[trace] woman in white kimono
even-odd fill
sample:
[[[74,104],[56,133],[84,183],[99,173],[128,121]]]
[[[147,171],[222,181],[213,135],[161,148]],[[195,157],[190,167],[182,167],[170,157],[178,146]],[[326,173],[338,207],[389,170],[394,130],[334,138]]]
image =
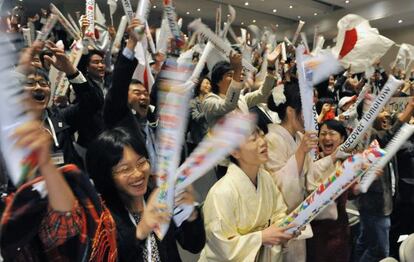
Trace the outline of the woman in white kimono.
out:
[[[262,134],[256,130],[240,148],[233,152],[231,157],[232,161],[225,176],[214,185],[210,190],[205,201],[203,209],[207,241],[198,261],[282,261],[281,246],[292,238],[291,234],[283,233],[288,228],[281,228],[277,226],[286,215],[286,206],[280,193],[270,175],[261,167],[267,160],[267,145]]]
[[[281,124],[271,124],[267,127],[269,131],[266,137],[269,145],[269,160],[266,164],[266,168],[271,174],[283,196],[287,206],[287,213],[289,213],[297,207],[304,199],[306,192],[305,176],[312,165],[312,160],[309,156],[308,152],[312,149],[317,147],[318,139],[316,133],[310,133],[306,132],[303,136],[304,126],[299,88],[297,83],[289,83],[284,86],[280,85],[275,88],[268,100],[268,105],[269,109],[277,113],[281,121]],[[290,241],[284,254],[284,261],[291,262],[306,262],[306,243],[305,239]],[[311,237],[311,230],[305,230],[302,234],[302,238]],[[326,161],[332,163],[331,158]]]

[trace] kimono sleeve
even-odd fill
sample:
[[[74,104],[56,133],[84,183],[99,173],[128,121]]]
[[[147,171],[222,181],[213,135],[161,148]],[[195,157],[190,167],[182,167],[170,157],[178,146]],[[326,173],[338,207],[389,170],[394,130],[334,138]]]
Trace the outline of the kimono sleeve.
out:
[[[243,235],[239,234],[236,225],[238,218],[236,217],[235,208],[237,205],[237,193],[230,188],[226,188],[226,191],[224,192],[209,194],[203,207],[207,239],[207,243],[206,247],[211,251],[206,257],[207,261],[254,261],[262,245],[262,235],[261,231],[254,232]],[[213,255],[214,259],[209,256]]]

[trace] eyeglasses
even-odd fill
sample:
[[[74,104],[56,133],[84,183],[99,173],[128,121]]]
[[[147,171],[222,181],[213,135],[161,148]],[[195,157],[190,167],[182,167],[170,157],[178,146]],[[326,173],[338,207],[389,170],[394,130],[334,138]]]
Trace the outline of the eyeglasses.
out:
[[[319,132],[321,133],[319,135],[322,137],[326,137],[328,135],[332,137],[333,136],[341,135],[336,131],[332,130],[328,131]]]
[[[25,84],[26,86],[31,87],[35,87],[37,83],[41,87],[49,87],[49,82],[47,80],[43,79],[38,80],[32,79],[28,78],[30,79],[26,79]]]
[[[145,157],[141,157],[136,161],[135,165],[131,166],[132,165],[126,165],[122,166],[117,170],[113,170],[113,174],[116,176],[128,177],[132,175],[135,171],[142,172],[145,167],[150,164],[149,163],[148,161]]]

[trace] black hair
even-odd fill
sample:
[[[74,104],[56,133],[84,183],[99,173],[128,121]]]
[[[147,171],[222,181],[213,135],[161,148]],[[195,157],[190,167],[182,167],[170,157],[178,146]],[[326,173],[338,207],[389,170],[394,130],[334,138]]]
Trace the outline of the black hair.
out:
[[[322,97],[324,98],[320,98],[317,102],[315,106],[316,106],[316,110],[318,114],[320,114],[322,110],[323,105],[325,104],[329,104],[334,105],[335,103],[334,99],[326,97]]]
[[[206,80],[210,81],[210,83],[211,83],[210,79],[208,77],[204,76],[205,77],[200,77],[198,82],[194,89],[194,97],[198,97],[200,94],[200,89],[203,81]]]
[[[109,209],[116,210],[120,212],[124,212],[126,203],[123,202],[120,193],[117,189],[113,178],[112,169],[120,162],[123,157],[124,147],[129,146],[139,155],[146,157],[148,156],[144,142],[133,136],[125,129],[120,127],[105,131],[96,139],[92,142],[87,151],[86,156],[86,169],[92,179],[97,190],[101,195]]]
[[[143,85],[144,87],[144,85],[140,80],[136,79],[131,79],[130,84],[131,85],[135,84],[136,85]]]
[[[222,61],[215,64],[212,70],[211,78],[212,92],[216,94],[220,93],[219,92],[219,89],[218,84],[223,78],[223,76],[227,73],[232,70],[232,68],[229,62],[225,61]]]
[[[324,121],[321,125],[320,123],[319,134],[320,134],[321,127],[325,125],[329,128],[328,129],[334,130],[340,134],[344,139],[345,140],[347,139],[348,135],[346,129],[342,123],[343,122],[341,122],[337,120],[332,119],[330,120]]]
[[[103,58],[105,57],[105,53],[101,51],[94,49],[90,50],[89,50],[87,55],[84,55],[82,56],[77,68],[84,74],[87,74],[87,68],[89,65],[91,59],[93,55],[98,55]]]
[[[288,106],[292,107],[298,115],[300,115],[302,111],[302,106],[299,88],[298,84],[294,82],[292,82],[284,85],[284,94],[286,98],[286,102],[278,105],[278,107],[275,103],[273,99],[273,95],[268,96],[268,102],[267,100],[268,108],[272,111],[278,113],[278,115],[281,121],[284,121],[286,117],[286,111]]]
[[[36,75],[40,76],[45,79],[45,80],[49,82],[49,86],[50,85],[50,81],[49,78],[48,73],[45,69],[41,68],[33,67],[33,71],[28,74],[31,75]]]

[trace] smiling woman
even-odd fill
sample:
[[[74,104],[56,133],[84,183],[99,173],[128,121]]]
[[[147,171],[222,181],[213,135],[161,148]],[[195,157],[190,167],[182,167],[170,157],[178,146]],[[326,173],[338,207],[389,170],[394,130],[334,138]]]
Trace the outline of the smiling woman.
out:
[[[195,215],[183,222],[179,228],[174,223],[170,223],[169,230],[163,240],[159,240],[152,231],[161,223],[168,223],[170,215],[164,211],[166,206],[156,203],[157,191],[154,184],[150,178],[150,165],[144,142],[132,136],[123,128],[115,128],[104,132],[90,145],[86,155],[87,170],[94,182],[96,188],[111,213],[116,225],[118,254],[118,260],[123,261],[145,261],[150,253],[153,261],[181,261],[178,252],[176,239],[184,249],[194,253],[199,252],[204,245],[205,241],[203,222],[196,208]]]

